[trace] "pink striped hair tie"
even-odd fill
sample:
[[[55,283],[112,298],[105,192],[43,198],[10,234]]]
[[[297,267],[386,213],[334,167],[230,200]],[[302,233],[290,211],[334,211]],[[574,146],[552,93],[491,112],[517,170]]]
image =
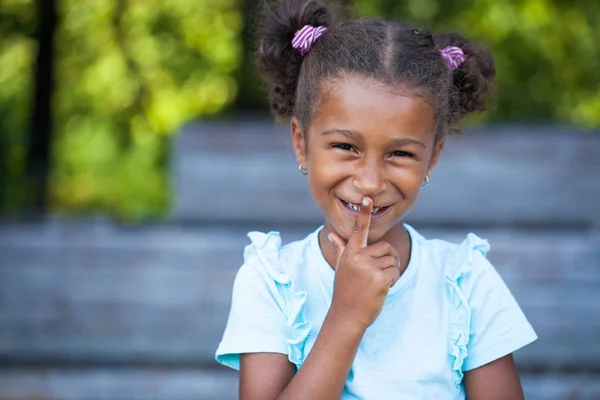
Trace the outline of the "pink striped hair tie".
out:
[[[300,51],[302,56],[308,51],[319,37],[328,30],[326,27],[322,26],[315,27],[310,25],[305,25],[302,29],[296,32],[292,41],[292,46],[296,49]]]
[[[458,47],[454,46],[447,46],[443,49],[440,52],[446,63],[448,67],[451,71],[454,71],[465,61],[466,57],[462,49]]]

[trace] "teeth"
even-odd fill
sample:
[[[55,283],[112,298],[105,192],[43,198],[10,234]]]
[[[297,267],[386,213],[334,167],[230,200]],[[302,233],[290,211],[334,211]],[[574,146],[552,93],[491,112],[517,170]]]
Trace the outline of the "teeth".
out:
[[[353,210],[357,212],[360,210],[359,206],[356,205],[352,203],[346,202],[345,203],[346,205]],[[372,210],[371,214],[376,214],[382,208],[378,207],[376,207]]]
[[[349,207],[355,211],[359,212],[359,207],[353,204],[354,203],[345,202]]]

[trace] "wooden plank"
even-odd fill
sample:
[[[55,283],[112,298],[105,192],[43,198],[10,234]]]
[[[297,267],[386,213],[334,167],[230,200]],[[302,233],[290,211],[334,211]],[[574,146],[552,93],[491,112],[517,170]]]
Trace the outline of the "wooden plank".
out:
[[[220,400],[237,399],[238,383],[237,373],[226,370],[170,369],[116,368],[66,369],[49,368],[20,368],[0,371],[0,399],[21,400],[97,400],[189,400],[193,399],[212,400]],[[537,375],[522,373],[521,377],[526,399],[531,400],[600,400],[600,376],[588,374],[570,374],[566,375],[552,374]]]
[[[594,178],[600,175],[600,134],[566,131],[555,128],[502,127],[469,130],[466,137],[448,141],[430,184],[425,188],[409,219],[415,223],[482,226],[547,225],[587,226],[600,224],[600,180]],[[298,171],[287,129],[265,121],[249,121],[242,123],[206,123],[187,126],[176,139],[173,168],[175,201],[174,219],[238,223],[264,221],[308,224],[321,221],[320,212],[311,199],[306,180]]]
[[[231,400],[238,399],[238,385],[237,374],[226,370],[139,368],[93,368],[73,369],[39,368],[20,368],[0,370],[0,400],[109,400]]]
[[[521,378],[526,400],[600,400],[600,376],[596,375],[578,374],[571,374],[567,375],[553,374],[541,375],[521,374]]]
[[[232,280],[242,260],[242,249],[248,242],[243,230],[194,228],[170,225],[127,228],[98,224],[49,223],[0,227],[0,358],[21,361],[152,363],[207,365],[213,363],[213,355],[223,330],[229,309]],[[540,340],[516,354],[520,365],[535,367],[597,367],[600,363],[600,248],[596,233],[526,232],[505,230],[479,231],[480,236],[489,238],[492,245],[490,256],[539,334]],[[425,235],[460,242],[465,235],[453,230],[422,230]],[[307,232],[287,230],[281,233],[285,242],[303,237]]]

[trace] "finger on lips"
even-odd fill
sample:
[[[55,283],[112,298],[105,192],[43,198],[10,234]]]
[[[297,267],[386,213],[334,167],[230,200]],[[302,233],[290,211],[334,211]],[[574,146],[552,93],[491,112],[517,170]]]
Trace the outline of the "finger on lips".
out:
[[[371,199],[367,197],[364,197],[359,211],[356,218],[354,228],[349,238],[347,246],[354,248],[362,248],[367,247],[369,227],[370,229],[371,213],[373,208],[373,204]]]
[[[362,201],[362,205],[356,217],[355,224],[347,243],[337,234],[333,232],[328,234],[328,238],[334,247],[336,252],[337,260],[335,270],[339,265],[342,255],[347,248],[351,248],[357,250],[362,249],[367,247],[373,204],[372,200],[368,197],[364,197]],[[377,263],[382,270],[387,268],[394,267],[399,270],[400,264],[400,260],[398,252],[389,242],[382,241],[369,246],[368,252],[370,256],[377,259]]]

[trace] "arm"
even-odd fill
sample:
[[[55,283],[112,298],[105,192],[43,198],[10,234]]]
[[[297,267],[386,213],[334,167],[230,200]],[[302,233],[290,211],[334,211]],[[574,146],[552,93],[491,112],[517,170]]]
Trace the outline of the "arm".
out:
[[[524,397],[519,378],[512,355],[508,355],[475,369],[465,372],[464,377],[464,383],[467,400],[523,400]]]
[[[342,319],[336,316],[334,312],[330,311],[325,319],[320,333],[309,355],[300,370],[295,375],[296,367],[288,359],[286,355],[270,353],[241,354],[240,377],[240,400],[277,399],[305,399],[309,398],[326,399],[339,399],[360,342],[365,330],[353,321]]]
[[[468,400],[523,400],[524,397],[512,354],[519,349],[535,340],[537,336],[506,285],[496,270],[486,258],[485,251],[475,251],[471,254],[472,268],[462,282],[462,287],[466,294],[471,308],[471,319],[470,334],[467,355],[462,366],[464,373],[464,384]]]

